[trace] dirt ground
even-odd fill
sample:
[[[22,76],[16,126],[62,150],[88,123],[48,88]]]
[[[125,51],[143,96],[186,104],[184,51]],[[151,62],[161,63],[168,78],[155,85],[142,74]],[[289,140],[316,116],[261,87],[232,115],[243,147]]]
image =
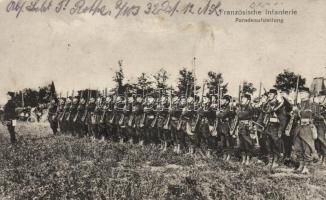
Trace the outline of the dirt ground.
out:
[[[75,138],[65,135],[53,136],[47,123],[19,123],[17,129],[19,142],[15,147],[9,144],[8,131],[1,125],[0,132],[0,199],[179,199],[309,199],[326,199],[326,169],[317,165],[310,166],[311,173],[307,175],[295,174],[287,167],[281,166],[272,173],[260,163],[253,161],[250,166],[241,166],[236,159],[229,162],[224,162],[216,156],[209,159],[201,156],[177,155],[171,151],[161,152],[158,148],[149,146],[141,147],[136,145],[120,144],[97,140],[93,141],[87,138]]]

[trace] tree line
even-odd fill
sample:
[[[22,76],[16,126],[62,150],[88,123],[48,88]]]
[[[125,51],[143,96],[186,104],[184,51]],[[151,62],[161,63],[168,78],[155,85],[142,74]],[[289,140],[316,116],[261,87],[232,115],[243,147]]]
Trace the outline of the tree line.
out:
[[[228,83],[225,81],[222,73],[213,71],[209,71],[203,84],[198,82],[195,74],[195,70],[190,70],[184,67],[179,70],[178,81],[175,92],[184,96],[192,96],[196,93],[197,96],[210,94],[211,95],[225,95],[228,91]],[[126,78],[124,72],[122,61],[118,61],[119,66],[118,70],[114,72],[113,80],[115,83],[114,92],[122,95],[128,92],[136,92],[145,95],[159,90],[162,91],[166,91],[171,88],[168,84],[169,75],[167,71],[162,68],[154,74],[141,73],[133,84],[128,81],[125,81]],[[17,92],[8,92],[18,105],[35,107],[40,103],[49,103],[51,99],[58,96],[53,80],[51,84],[35,89],[27,88]],[[285,70],[276,76],[274,87],[275,88],[282,91],[289,92],[293,91],[298,87],[298,91],[308,91],[309,89],[305,87],[306,79],[300,75],[288,70]],[[246,80],[244,80],[239,88],[239,92],[242,93],[252,94],[258,90],[254,85],[254,84]],[[70,95],[75,95],[82,96],[87,99],[91,96],[94,97],[109,91],[100,91],[88,89],[80,90],[75,94],[67,94]],[[205,92],[203,93],[203,87],[205,87]]]

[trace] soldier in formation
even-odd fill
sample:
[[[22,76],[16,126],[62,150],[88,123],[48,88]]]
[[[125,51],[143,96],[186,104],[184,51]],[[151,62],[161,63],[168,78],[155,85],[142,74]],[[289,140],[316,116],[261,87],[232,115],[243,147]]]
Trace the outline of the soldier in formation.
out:
[[[324,102],[319,99],[310,100],[309,106],[301,105],[292,105],[288,99],[273,89],[253,101],[250,94],[242,94],[237,104],[233,104],[235,99],[228,95],[203,94],[199,96],[179,95],[171,89],[153,91],[147,94],[140,90],[132,91],[126,90],[122,95],[116,92],[104,95],[73,96],[51,101],[49,109],[49,121],[54,134],[57,134],[59,128],[61,133],[81,137],[89,137],[95,139],[104,139],[116,142],[132,144],[142,146],[146,145],[157,146],[163,151],[170,149],[178,154],[183,153],[211,157],[214,153],[226,161],[230,161],[232,157],[239,158],[243,165],[249,165],[253,156],[263,155],[265,164],[272,169],[276,168],[292,155],[297,164],[296,172],[307,172],[307,164],[320,158],[321,165],[326,163],[325,120]]]

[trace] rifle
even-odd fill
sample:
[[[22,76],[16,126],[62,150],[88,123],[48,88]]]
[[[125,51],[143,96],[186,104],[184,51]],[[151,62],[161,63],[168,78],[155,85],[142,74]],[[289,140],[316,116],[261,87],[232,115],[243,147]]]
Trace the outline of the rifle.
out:
[[[84,123],[86,120],[88,113],[88,108],[90,97],[90,89],[88,89],[87,100],[85,106],[85,111],[81,119],[82,120],[80,121]]]
[[[171,118],[171,114],[170,111],[172,108],[172,86],[171,84],[169,99],[170,103],[169,108],[169,112],[168,117],[165,124],[164,123],[163,129],[168,130],[169,130]]]
[[[155,109],[156,113],[155,117],[151,124],[151,127],[154,128],[155,128],[156,125],[159,117],[159,114],[160,110],[156,110]],[[159,102],[159,108],[162,110],[161,106],[162,108],[161,97],[161,90],[159,90],[159,99],[158,97],[159,101],[158,104]]]
[[[77,112],[73,120],[74,123],[77,121],[78,117],[80,114],[80,110],[79,110],[81,105],[78,105],[77,110]],[[81,91],[81,99],[83,95],[83,91]],[[79,101],[79,103],[80,103],[80,102]]]
[[[197,116],[195,124],[191,129],[192,132],[196,132],[197,131],[199,126],[199,122],[201,118],[201,115],[199,114],[197,114]],[[204,93],[205,87],[205,83],[204,81],[203,85],[201,97],[201,100],[199,104],[200,108],[202,107]]]
[[[119,121],[119,125],[122,126],[123,126],[125,117],[125,113],[124,113],[128,108],[127,109],[128,103],[128,92],[126,88],[125,95],[125,105],[124,106],[122,115]]]
[[[286,136],[290,136],[290,133],[292,129],[295,116],[294,112],[293,114],[292,112],[291,117],[289,121],[285,130],[285,134]],[[294,101],[294,105],[297,106],[298,102],[298,96],[299,88],[299,84],[300,76],[298,76],[297,79],[296,87],[296,91],[295,91],[296,93]]]

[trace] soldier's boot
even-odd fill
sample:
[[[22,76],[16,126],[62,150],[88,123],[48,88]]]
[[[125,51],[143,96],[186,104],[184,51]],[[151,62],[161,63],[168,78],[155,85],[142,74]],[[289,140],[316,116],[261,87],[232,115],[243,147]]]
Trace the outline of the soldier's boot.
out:
[[[181,148],[180,144],[177,144],[177,148],[176,153],[179,154],[181,153]]]
[[[309,174],[309,170],[306,165],[305,161],[301,161],[301,168],[297,171],[300,173],[305,174]]]
[[[299,167],[293,170],[294,173],[301,173],[304,168],[304,161],[300,161],[299,163]]]
[[[222,160],[225,161],[227,156],[226,153],[223,153]]]
[[[133,143],[133,138],[130,138],[129,140],[129,144],[132,145]]]
[[[124,139],[122,138],[120,138],[119,143],[122,144],[124,143]]]
[[[193,155],[194,154],[194,150],[192,146],[190,146],[188,152],[189,155]]]
[[[323,155],[321,161],[322,159],[322,166],[326,166],[326,162],[325,155]]]
[[[173,148],[173,152],[175,152],[176,154],[177,150],[177,145],[174,145]]]
[[[143,146],[144,142],[145,141],[141,140],[139,142],[139,146]]]
[[[167,142],[165,141],[163,145],[163,151],[164,153],[167,149]]]
[[[248,155],[246,155],[246,160],[245,165],[248,165],[246,166],[250,165],[250,156]]]
[[[241,162],[241,164],[244,165],[246,161],[246,155],[244,154],[242,154],[241,159],[242,157]]]
[[[209,148],[206,152],[206,154],[207,158],[211,158],[211,150]]]
[[[272,163],[271,168],[275,168],[279,166],[278,161],[279,160],[277,155],[273,155]]]
[[[230,161],[231,156],[229,152],[228,154],[227,152],[226,161]]]

